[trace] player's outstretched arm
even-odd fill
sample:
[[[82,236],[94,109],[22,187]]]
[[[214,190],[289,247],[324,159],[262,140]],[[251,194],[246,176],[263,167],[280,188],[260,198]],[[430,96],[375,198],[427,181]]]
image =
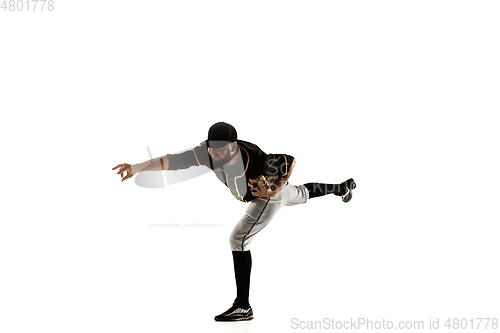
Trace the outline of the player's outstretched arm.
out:
[[[156,171],[167,170],[169,166],[168,158],[165,156],[155,158],[142,163],[138,164],[131,165],[126,163],[120,164],[114,167],[112,170],[119,168],[118,173],[121,177],[123,181],[130,178],[138,173],[142,171]],[[122,175],[127,172],[126,176]]]

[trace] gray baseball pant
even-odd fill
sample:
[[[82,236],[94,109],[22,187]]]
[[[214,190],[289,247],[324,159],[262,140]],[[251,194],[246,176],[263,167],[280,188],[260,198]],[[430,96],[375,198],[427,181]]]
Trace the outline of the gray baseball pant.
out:
[[[287,182],[276,197],[269,199],[258,198],[250,202],[248,207],[244,215],[236,225],[230,236],[230,245],[232,251],[248,251],[250,245],[256,234],[266,227],[278,211],[284,206],[291,206],[304,203],[309,199],[309,191],[305,186],[301,185],[298,186],[292,185]]]

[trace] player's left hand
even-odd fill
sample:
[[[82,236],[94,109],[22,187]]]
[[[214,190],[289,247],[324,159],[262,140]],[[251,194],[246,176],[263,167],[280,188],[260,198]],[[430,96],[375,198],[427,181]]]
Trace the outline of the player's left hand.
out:
[[[132,177],[133,176],[132,169],[130,164],[124,163],[125,164],[120,164],[114,167],[112,170],[119,168],[119,171],[117,172],[122,178],[122,182],[127,179]],[[124,178],[123,173],[127,172],[127,174]]]

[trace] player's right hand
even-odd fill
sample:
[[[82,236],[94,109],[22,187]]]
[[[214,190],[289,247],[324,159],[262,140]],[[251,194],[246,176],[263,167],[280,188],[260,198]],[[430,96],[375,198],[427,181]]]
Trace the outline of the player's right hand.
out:
[[[130,164],[124,163],[125,164],[120,164],[114,167],[112,170],[119,168],[119,170],[117,173],[118,175],[119,173],[122,178],[122,182],[127,179],[131,178],[133,176],[132,169]],[[124,178],[123,173],[125,173],[126,171],[127,174]]]

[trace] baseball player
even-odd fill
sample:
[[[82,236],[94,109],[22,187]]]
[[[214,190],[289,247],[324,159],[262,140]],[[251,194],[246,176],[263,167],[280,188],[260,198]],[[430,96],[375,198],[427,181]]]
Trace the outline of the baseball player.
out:
[[[123,181],[142,171],[153,171],[186,169],[193,166],[210,168],[237,200],[248,204],[246,212],[236,225],[230,236],[230,245],[232,252],[237,292],[233,305],[226,311],[214,318],[217,321],[240,321],[253,319],[253,311],[249,303],[249,291],[252,260],[250,250],[250,244],[256,235],[267,226],[277,212],[284,206],[291,206],[304,203],[309,199],[329,194],[340,196],[345,203],[352,199],[352,190],[356,188],[354,180],[350,179],[338,184],[312,183],[296,186],[288,182],[296,163],[294,156],[283,154],[266,154],[255,144],[237,139],[236,129],[231,125],[224,122],[218,122],[211,126],[208,132],[208,139],[193,149],[176,154],[168,154],[136,165],[120,164],[111,170],[117,169]]]

